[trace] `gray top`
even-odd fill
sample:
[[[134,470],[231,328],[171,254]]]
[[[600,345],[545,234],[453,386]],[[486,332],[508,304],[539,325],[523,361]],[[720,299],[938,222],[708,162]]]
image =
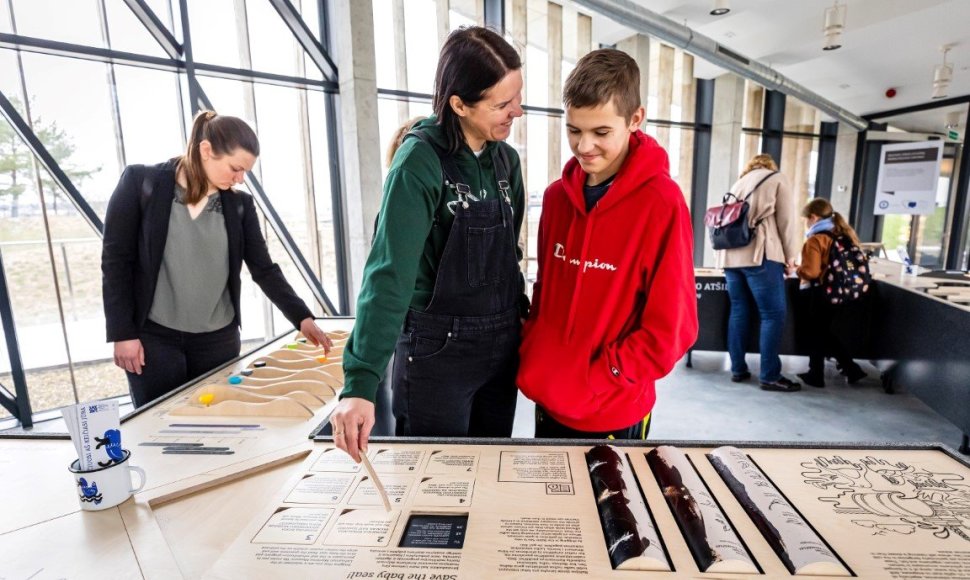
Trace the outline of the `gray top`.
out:
[[[228,286],[229,269],[228,240],[219,193],[210,196],[203,211],[193,220],[184,202],[185,190],[176,184],[175,193],[164,252],[153,301],[148,318],[159,324],[179,331],[197,333],[215,331],[232,323],[235,315]]]

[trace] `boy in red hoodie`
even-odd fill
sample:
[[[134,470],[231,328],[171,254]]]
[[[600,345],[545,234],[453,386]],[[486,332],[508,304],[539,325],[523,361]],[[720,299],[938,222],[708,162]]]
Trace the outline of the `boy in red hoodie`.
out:
[[[689,212],[680,189],[670,176],[667,152],[638,128],[645,114],[639,100],[639,70],[634,60],[623,52],[609,49],[593,51],[581,59],[566,81],[563,95],[569,144],[574,156],[564,167],[562,178],[546,188],[538,235],[538,275],[534,286],[531,315],[524,326],[518,384],[523,393],[536,402],[536,437],[645,439],[655,398],[655,381],[666,375],[696,340],[698,326],[692,256],[692,233]]]

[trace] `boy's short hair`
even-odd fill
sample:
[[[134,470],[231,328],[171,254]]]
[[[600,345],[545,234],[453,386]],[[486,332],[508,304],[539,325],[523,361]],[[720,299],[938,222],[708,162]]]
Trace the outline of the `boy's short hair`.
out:
[[[581,58],[566,80],[563,91],[564,107],[591,108],[604,105],[612,100],[619,115],[629,121],[640,105],[640,70],[634,59],[622,51],[614,49],[600,49],[591,52]]]

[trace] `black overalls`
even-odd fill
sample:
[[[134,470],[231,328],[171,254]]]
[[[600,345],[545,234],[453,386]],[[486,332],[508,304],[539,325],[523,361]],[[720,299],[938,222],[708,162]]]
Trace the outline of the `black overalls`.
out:
[[[395,349],[393,368],[392,397],[397,436],[510,437],[518,392],[515,385],[520,337],[518,304],[522,283],[516,258],[514,224],[506,165],[495,146],[492,156],[500,191],[472,194],[453,163],[435,147],[442,162],[445,184],[456,192],[459,200],[450,202],[455,218],[439,263],[431,302],[424,311],[409,310]],[[417,136],[428,142],[421,133],[413,132]]]

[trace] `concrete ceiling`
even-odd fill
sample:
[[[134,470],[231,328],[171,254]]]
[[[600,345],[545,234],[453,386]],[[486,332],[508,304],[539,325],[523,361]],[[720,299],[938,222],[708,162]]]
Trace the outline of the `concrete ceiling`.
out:
[[[823,14],[826,7],[833,5],[833,0],[731,0],[731,12],[722,16],[709,15],[713,0],[632,0],[641,5],[689,27],[731,49],[771,67],[851,112],[862,115],[930,102],[934,66],[942,62],[941,45],[953,45],[946,60],[955,67],[948,97],[970,95],[970,0],[840,0],[847,8],[846,28],[841,49],[822,51]],[[611,44],[630,35],[633,31],[594,13],[593,31],[594,43]],[[696,61],[695,74],[702,78],[712,78],[724,73],[717,66]],[[942,125],[943,115],[923,115],[925,124]],[[896,96],[890,99],[884,95],[888,88],[896,88]],[[966,115],[962,115],[961,130],[965,129]]]

